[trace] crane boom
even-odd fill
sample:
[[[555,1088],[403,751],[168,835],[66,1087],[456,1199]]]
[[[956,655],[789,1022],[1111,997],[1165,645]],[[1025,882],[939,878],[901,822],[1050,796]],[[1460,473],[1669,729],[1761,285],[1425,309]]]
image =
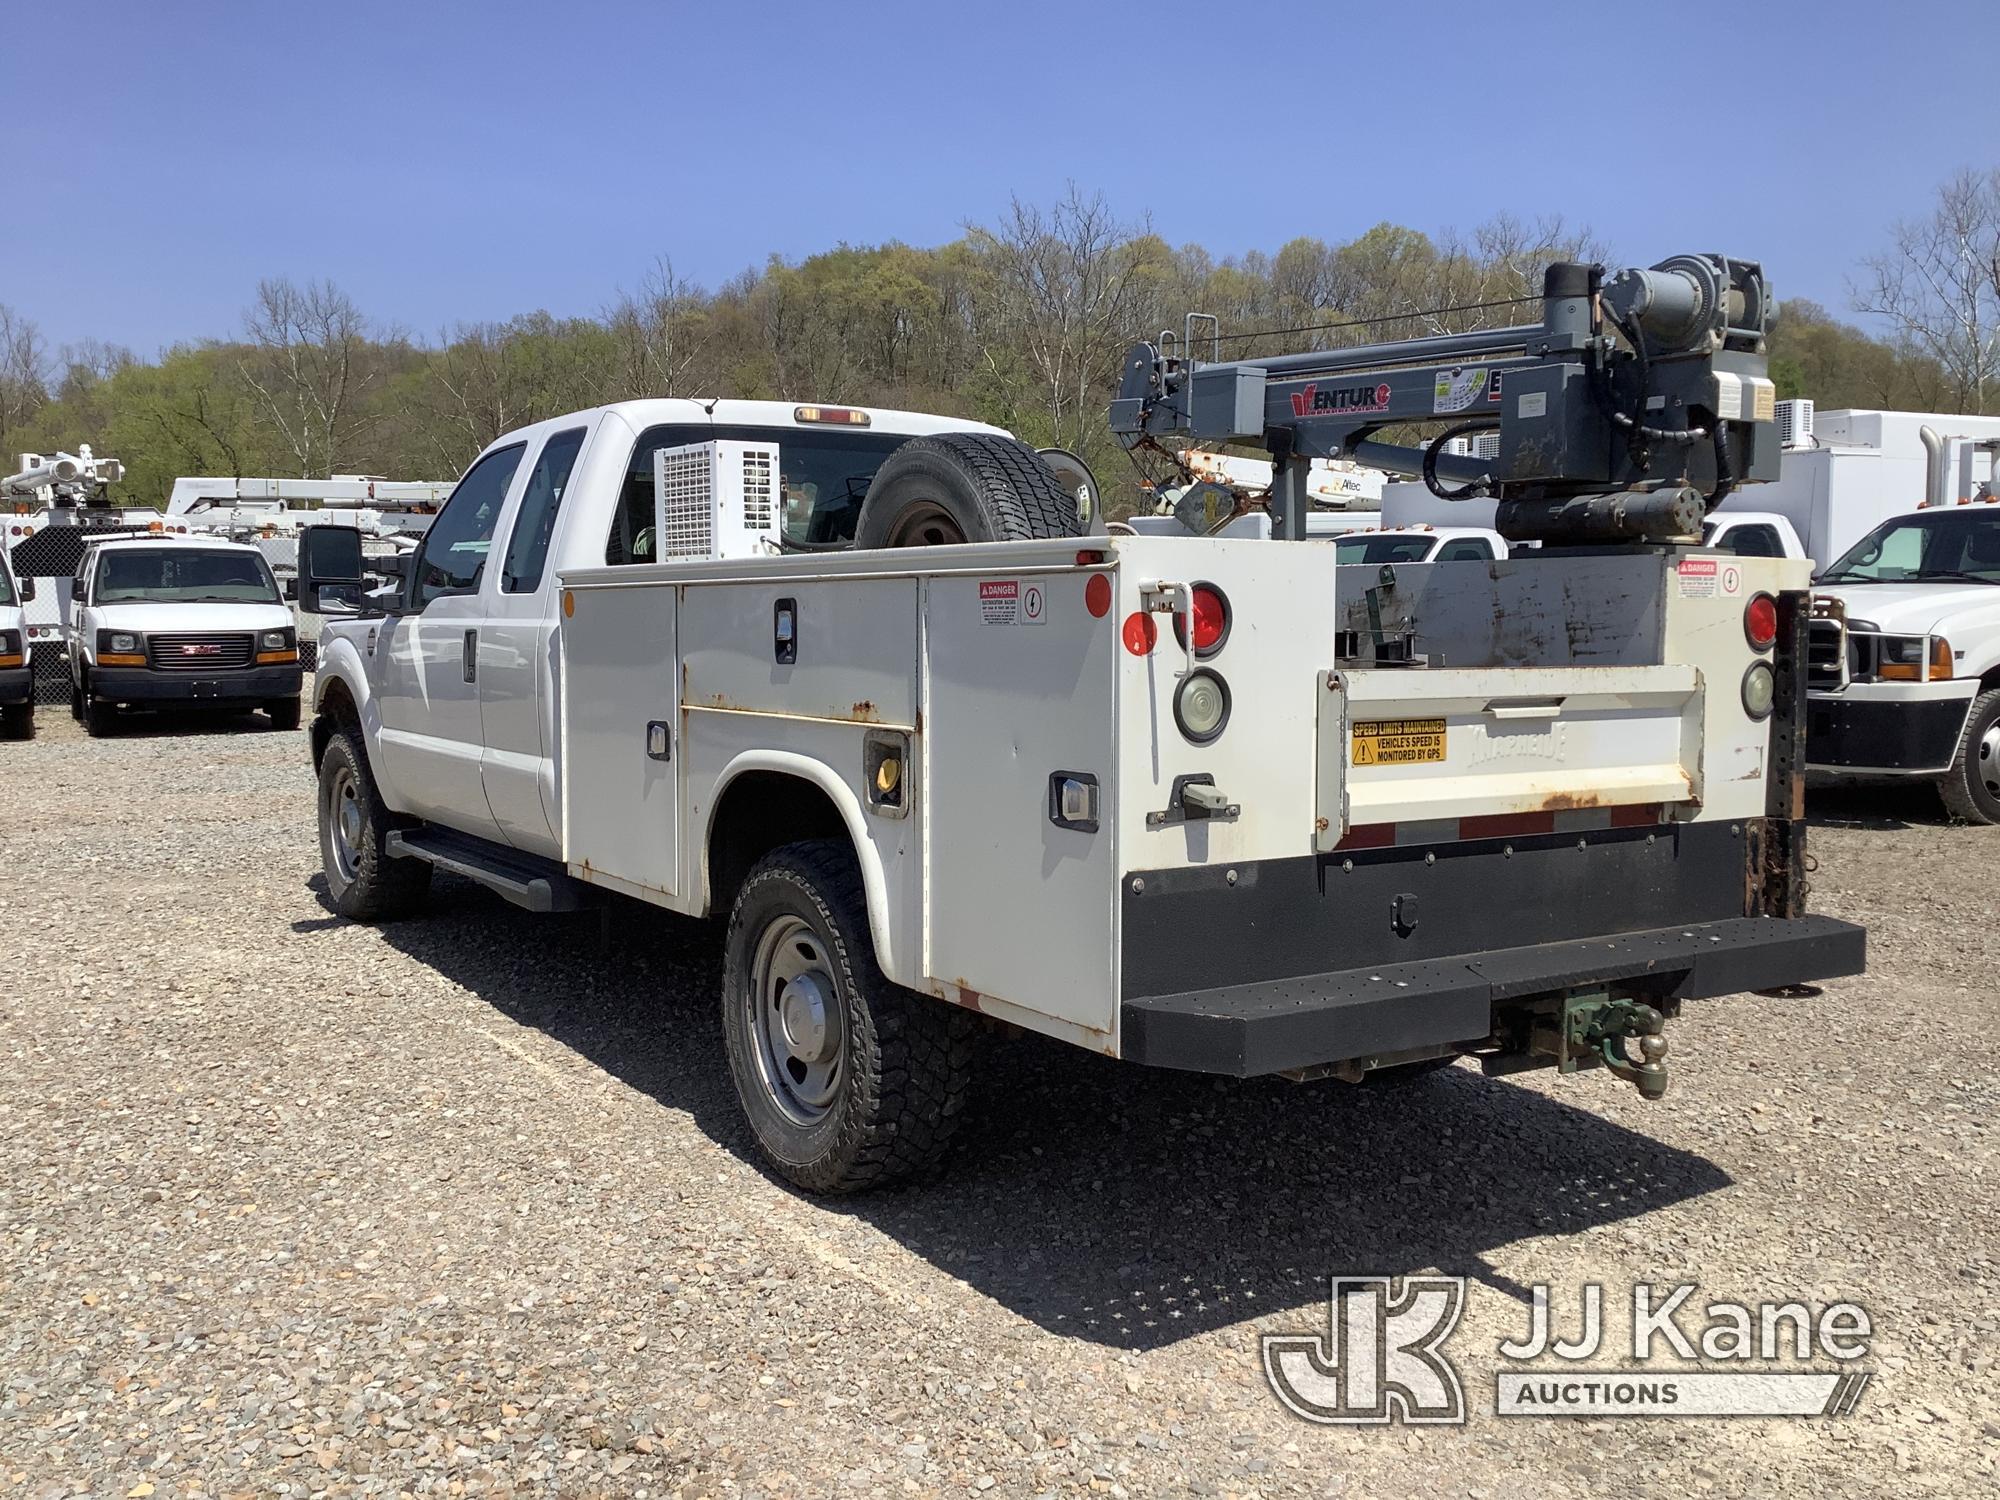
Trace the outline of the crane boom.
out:
[[[1779,460],[1774,387],[1767,374],[1768,287],[1757,263],[1697,254],[1607,276],[1603,267],[1559,262],[1545,272],[1539,323],[1237,361],[1195,361],[1189,338],[1139,343],[1128,353],[1110,426],[1133,449],[1166,437],[1263,447],[1272,454],[1274,533],[1304,537],[1306,465],[1310,459],[1339,457],[1423,478],[1445,497],[1497,496],[1499,529],[1512,539],[1572,542],[1666,540],[1698,533],[1701,516],[1739,482],[1775,479]],[[1499,450],[1491,459],[1444,454],[1449,436],[1496,430]],[[1450,429],[1420,446],[1377,438],[1383,428],[1443,422]]]

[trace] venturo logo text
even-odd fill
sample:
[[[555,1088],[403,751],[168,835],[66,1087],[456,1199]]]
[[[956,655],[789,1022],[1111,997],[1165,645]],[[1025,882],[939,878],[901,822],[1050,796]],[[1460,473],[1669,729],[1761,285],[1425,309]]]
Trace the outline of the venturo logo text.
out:
[[[1316,383],[1309,383],[1291,395],[1294,417],[1346,413],[1372,413],[1386,410],[1390,401],[1390,388],[1387,383],[1365,386],[1323,389]]]

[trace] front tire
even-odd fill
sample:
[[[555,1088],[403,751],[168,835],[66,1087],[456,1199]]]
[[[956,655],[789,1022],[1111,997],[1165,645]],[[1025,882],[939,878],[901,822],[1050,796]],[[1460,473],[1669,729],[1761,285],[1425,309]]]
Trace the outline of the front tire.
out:
[[[2000,824],[2000,689],[1984,692],[1973,699],[1968,715],[1966,728],[1951,770],[1940,780],[1939,789],[1947,811],[1957,821],[1984,824]]]
[[[115,734],[118,726],[118,708],[114,702],[92,698],[86,695],[83,707],[83,721],[88,735],[93,738],[104,738]]]
[[[811,1192],[845,1194],[925,1172],[944,1156],[967,1098],[972,1063],[974,1018],[966,1011],[891,984],[876,964],[859,867],[845,843],[825,840],[792,844],[771,852],[752,869],[733,907],[726,941],[722,1025],[732,1080],[758,1145],[779,1174]]]
[[[269,700],[264,706],[271,728],[280,731],[297,731],[301,722],[301,701],[297,698]]]
[[[331,902],[338,915],[357,922],[373,922],[408,915],[421,907],[428,893],[432,866],[422,860],[391,858],[386,851],[386,835],[399,821],[381,801],[366,760],[353,731],[344,730],[331,737],[320,762],[318,814],[323,870]]]
[[[0,706],[0,734],[9,740],[26,741],[34,738],[34,706],[31,702]]]

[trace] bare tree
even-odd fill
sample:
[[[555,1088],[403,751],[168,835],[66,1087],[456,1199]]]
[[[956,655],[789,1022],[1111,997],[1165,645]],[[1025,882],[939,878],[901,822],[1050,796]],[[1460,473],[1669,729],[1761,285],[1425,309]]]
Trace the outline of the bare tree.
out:
[[[17,434],[48,401],[51,370],[49,352],[35,324],[5,305],[0,303],[0,461],[10,465]]]
[[[1886,319],[1903,350],[1936,363],[1949,387],[1949,399],[1963,412],[1982,413],[2000,396],[2000,170],[1961,172],[1939,188],[1935,207],[1927,218],[1896,224],[1888,251],[1869,259],[1852,295],[1856,309]]]
[[[1072,185],[1064,199],[1048,212],[1015,200],[999,229],[972,228],[968,237],[987,268],[982,338],[988,367],[997,369],[1003,353],[1026,361],[1045,420],[1047,441],[1078,450],[1098,445],[1103,390],[1111,384],[1140,307],[1145,245],[1159,242],[1116,220],[1100,194],[1086,198]]]
[[[676,275],[670,258],[659,257],[634,293],[622,293],[602,319],[619,346],[621,396],[684,396],[694,393],[694,373],[707,347],[710,334],[705,298],[693,284]]]
[[[242,375],[303,478],[327,477],[372,418],[362,398],[379,377],[367,322],[351,299],[329,282],[310,282],[301,287],[281,278],[259,283],[257,302],[246,317],[246,329],[257,356],[240,364]]]

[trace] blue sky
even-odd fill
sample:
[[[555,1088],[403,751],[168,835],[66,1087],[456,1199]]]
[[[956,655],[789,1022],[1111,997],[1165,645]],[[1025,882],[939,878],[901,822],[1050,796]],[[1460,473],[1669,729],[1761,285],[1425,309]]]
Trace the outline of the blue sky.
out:
[[[0,297],[60,342],[94,336],[151,354],[166,342],[235,332],[259,277],[333,278],[373,317],[417,333],[533,309],[590,314],[666,253],[682,274],[712,285],[776,252],[796,258],[839,243],[940,243],[1004,208],[1010,195],[1047,203],[1071,180],[1172,239],[1231,254],[1304,234],[1343,239],[1385,218],[1429,230],[1471,226],[1499,210],[1588,224],[1625,261],[1704,249],[1763,259],[1779,290],[1845,309],[1847,276],[1956,168],[2000,165],[2000,115],[1989,90],[2000,30],[1996,0],[1692,6],[1140,1],[1123,3],[618,3],[244,3],[11,0],[0,12],[9,87],[0,114],[0,190],[25,227],[0,236]],[[69,88],[23,86],[55,58],[72,59],[80,82]]]

